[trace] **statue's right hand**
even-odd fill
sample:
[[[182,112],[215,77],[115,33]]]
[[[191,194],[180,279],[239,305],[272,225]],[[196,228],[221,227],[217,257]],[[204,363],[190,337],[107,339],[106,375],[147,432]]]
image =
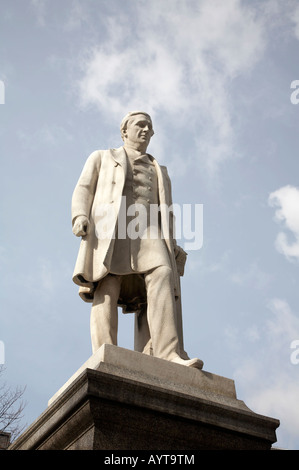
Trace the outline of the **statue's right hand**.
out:
[[[78,216],[75,220],[73,227],[73,233],[78,237],[87,235],[89,232],[89,226],[90,224],[88,218],[85,216]]]

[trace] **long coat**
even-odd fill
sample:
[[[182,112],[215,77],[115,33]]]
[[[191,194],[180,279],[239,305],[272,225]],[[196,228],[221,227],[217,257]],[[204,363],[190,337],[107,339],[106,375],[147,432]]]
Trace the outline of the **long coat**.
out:
[[[83,300],[92,302],[94,289],[99,281],[109,272],[113,251],[114,244],[113,229],[116,227],[127,170],[127,161],[125,149],[121,147],[117,149],[101,150],[95,151],[90,155],[85,164],[74,191],[72,199],[72,224],[77,216],[84,215],[90,220],[90,229],[88,234],[82,238],[72,280],[80,286],[79,293]],[[174,293],[176,297],[180,297],[180,282],[175,259],[175,248],[176,242],[173,238],[173,215],[170,211],[170,218],[162,210],[161,217],[161,230],[165,240],[173,273],[174,283]],[[158,180],[159,203],[168,207],[172,205],[171,185],[166,167],[162,166],[153,158]],[[106,236],[100,239],[97,234],[96,225],[99,218],[99,207],[108,205],[111,207],[109,221],[111,225],[111,236]]]

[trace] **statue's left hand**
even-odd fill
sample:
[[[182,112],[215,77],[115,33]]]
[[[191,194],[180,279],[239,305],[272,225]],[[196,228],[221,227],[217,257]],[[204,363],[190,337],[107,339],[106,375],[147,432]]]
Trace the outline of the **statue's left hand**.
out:
[[[179,276],[183,276],[184,274],[184,269],[187,257],[187,254],[180,246],[176,245],[175,248],[175,257],[176,261],[177,269]]]

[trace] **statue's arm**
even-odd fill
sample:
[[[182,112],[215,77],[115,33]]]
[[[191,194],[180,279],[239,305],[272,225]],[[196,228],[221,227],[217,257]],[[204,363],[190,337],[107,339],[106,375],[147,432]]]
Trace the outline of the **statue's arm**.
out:
[[[100,151],[94,151],[88,158],[84,166],[73,193],[72,200],[72,219],[73,233],[77,236],[84,236],[88,233],[89,225],[89,218],[92,205],[94,199],[101,161],[101,155]]]
[[[167,168],[165,166],[161,166],[162,171],[164,175],[164,182],[166,186],[165,188],[167,196],[167,203],[170,209],[169,212],[169,237],[172,241],[175,248],[176,250],[177,245],[175,237],[174,218],[173,208],[172,191],[172,187],[170,178],[168,174]]]
[[[175,226],[174,228],[175,223],[173,209],[169,213],[169,234],[173,244],[176,263],[179,276],[184,276],[184,271],[185,265],[187,258],[187,253],[183,249],[183,248],[178,245],[175,236]],[[172,194],[172,190],[171,181],[166,167],[161,167],[164,174],[166,180],[168,197],[169,206],[173,208]]]

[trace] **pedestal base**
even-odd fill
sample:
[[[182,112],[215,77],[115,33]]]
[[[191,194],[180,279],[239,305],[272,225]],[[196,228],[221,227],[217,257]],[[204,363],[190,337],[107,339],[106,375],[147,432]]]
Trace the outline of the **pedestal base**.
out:
[[[280,425],[278,420],[254,413],[242,401],[237,399],[233,380],[203,371],[172,363],[140,353],[109,345],[103,345],[49,401],[48,407],[38,419],[10,446],[10,450],[19,449],[33,449],[58,450],[67,449],[90,450],[221,450],[269,450],[276,439],[276,428]]]

